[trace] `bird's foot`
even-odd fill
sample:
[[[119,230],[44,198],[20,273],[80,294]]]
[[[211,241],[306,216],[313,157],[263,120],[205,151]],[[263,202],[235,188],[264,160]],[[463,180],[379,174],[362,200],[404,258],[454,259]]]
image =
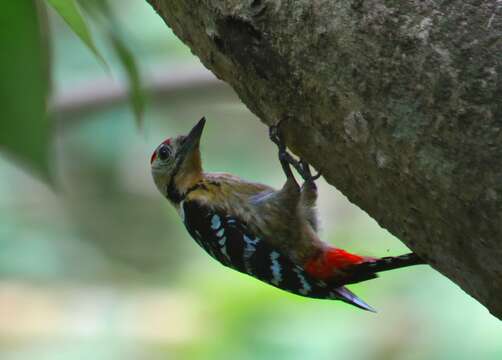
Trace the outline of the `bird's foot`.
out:
[[[309,182],[313,182],[322,176],[321,171],[314,175],[311,173],[309,164],[303,159],[297,160],[287,151],[287,147],[280,132],[279,127],[281,122],[279,122],[275,125],[270,126],[269,130],[269,134],[270,140],[276,144],[278,148],[279,152],[279,160],[287,177],[291,177],[292,173],[290,167],[291,165],[303,179],[304,181]]]
[[[269,130],[269,134],[270,140],[276,144],[278,148],[279,152],[279,160],[286,176],[289,178],[293,176],[290,166],[294,167],[297,172],[301,175],[303,171],[302,166],[299,161],[294,158],[287,150],[287,148],[279,129],[280,121],[278,124],[270,126]]]
[[[304,159],[300,159],[299,163],[300,165],[300,170],[296,169],[305,182],[313,182],[321,177],[322,175],[320,171],[316,174],[312,175],[310,168],[310,166]]]

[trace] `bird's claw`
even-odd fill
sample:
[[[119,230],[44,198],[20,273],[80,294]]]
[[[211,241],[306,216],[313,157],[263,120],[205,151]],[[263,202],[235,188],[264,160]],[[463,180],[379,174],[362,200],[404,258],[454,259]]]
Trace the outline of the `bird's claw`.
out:
[[[309,163],[304,160],[305,159],[300,159],[301,171],[298,171],[303,180],[309,182],[313,182],[321,177],[322,175],[321,171],[314,175],[313,176],[311,172]]]
[[[269,131],[269,137],[271,141],[275,143],[278,147],[279,153],[279,159],[287,177],[291,176],[291,172],[288,167],[291,166],[298,172],[298,174],[302,177],[304,181],[311,182],[315,181],[321,176],[321,172],[319,172],[315,175],[312,175],[310,169],[309,165],[304,159],[296,160],[287,150],[287,148],[279,130],[280,121],[278,124],[270,126]]]
[[[279,133],[279,125],[277,124],[269,127],[269,137],[271,141],[277,145],[280,149],[286,147]]]

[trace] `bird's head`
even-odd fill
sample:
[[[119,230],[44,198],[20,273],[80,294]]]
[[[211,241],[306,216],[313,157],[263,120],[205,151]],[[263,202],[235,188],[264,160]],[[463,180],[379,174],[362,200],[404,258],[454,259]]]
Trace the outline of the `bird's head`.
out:
[[[160,192],[170,200],[177,203],[187,190],[194,186],[202,177],[202,170],[199,147],[200,139],[205,123],[205,118],[202,118],[191,130],[187,135],[183,135],[168,139],[162,142],[155,150],[151,156],[151,170],[154,181]]]

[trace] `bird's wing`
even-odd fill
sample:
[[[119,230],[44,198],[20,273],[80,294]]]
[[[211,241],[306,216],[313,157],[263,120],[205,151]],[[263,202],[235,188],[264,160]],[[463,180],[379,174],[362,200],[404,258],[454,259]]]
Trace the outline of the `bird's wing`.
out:
[[[315,279],[284,255],[260,234],[252,233],[246,223],[234,215],[225,214],[197,200],[186,200],[181,205],[181,212],[184,223],[189,233],[204,250],[215,259],[224,265],[257,278],[278,288],[303,296],[326,299],[338,299],[366,310],[374,310],[367,304],[343,286],[334,288],[323,281]]]
[[[258,194],[262,192],[275,191],[275,189],[267,185],[260,183],[247,181],[239,177],[232,174],[224,173],[205,173],[204,176],[204,181],[211,184],[219,184],[219,186],[227,187],[232,190],[238,189],[239,192],[247,195],[248,196],[252,196]]]

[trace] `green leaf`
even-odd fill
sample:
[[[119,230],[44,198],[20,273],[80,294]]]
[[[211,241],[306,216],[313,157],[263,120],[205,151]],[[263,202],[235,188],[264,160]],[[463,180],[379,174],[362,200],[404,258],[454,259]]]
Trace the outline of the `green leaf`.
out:
[[[142,125],[146,102],[146,97],[143,89],[142,82],[139,70],[133,55],[123,40],[120,33],[120,27],[115,17],[114,12],[107,0],[78,0],[81,5],[93,18],[98,24],[107,34],[114,51],[122,66],[127,77],[129,88],[129,100],[131,104],[138,127]]]
[[[139,70],[134,57],[121,36],[119,24],[116,19],[112,8],[107,0],[79,0],[80,3],[93,18],[106,32],[114,50],[122,66],[127,77],[129,89],[129,100],[131,103],[137,126],[141,128],[146,102],[146,97],[142,87],[142,81]]]
[[[2,2],[0,14],[0,47],[2,55],[0,57],[0,148],[26,164],[49,180],[49,164],[48,157],[50,138],[50,128],[46,108],[49,89],[48,72],[49,65],[48,51],[46,13],[41,10],[40,3],[36,1],[18,0]]]
[[[111,42],[114,49],[124,69],[128,79],[129,89],[129,97],[138,127],[141,127],[146,102],[146,98],[142,88],[142,84],[140,74],[134,57],[121,38],[117,35],[115,31],[111,30],[109,33]]]
[[[111,10],[109,4],[106,0],[78,0],[79,3],[83,9],[95,16],[107,15],[111,13]]]
[[[88,26],[82,14],[76,1],[74,0],[46,0],[65,21],[73,31],[104,65],[106,66],[106,62],[98,50],[93,39]]]

